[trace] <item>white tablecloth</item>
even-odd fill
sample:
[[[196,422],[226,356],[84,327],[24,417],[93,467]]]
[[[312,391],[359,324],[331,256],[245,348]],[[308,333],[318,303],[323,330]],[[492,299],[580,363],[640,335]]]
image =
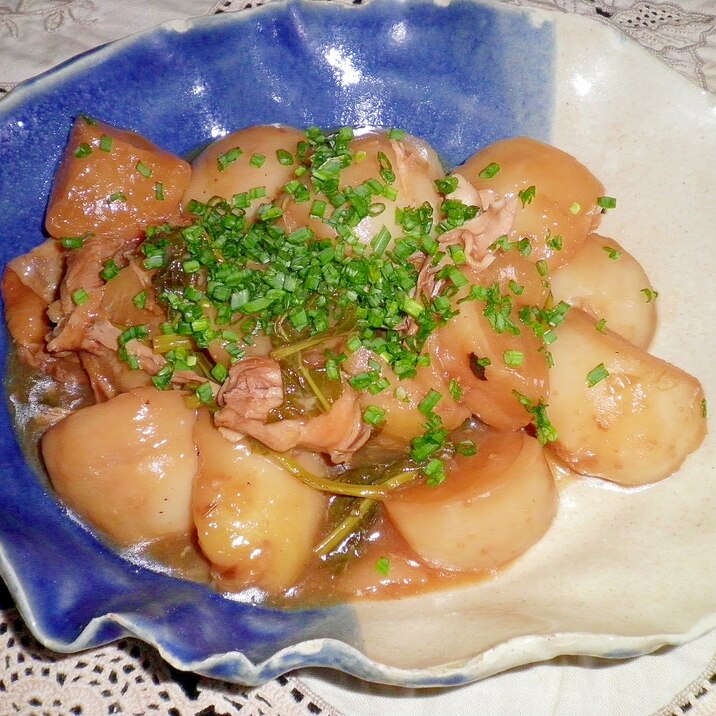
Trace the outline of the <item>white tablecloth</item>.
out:
[[[13,609],[0,611],[0,715],[141,714],[260,716],[366,716],[370,715],[413,716],[428,714],[491,716],[623,716],[716,715],[716,631],[682,647],[661,650],[653,655],[617,662],[571,657],[513,670],[462,688],[415,691],[368,684],[333,672],[300,671],[256,689],[175,674],[151,648],[130,639],[82,654],[65,656],[49,653],[34,641]],[[10,0],[0,6],[0,97],[16,84],[80,52],[170,19],[242,10],[251,4],[243,0],[146,0]],[[612,25],[633,38],[703,89],[716,93],[716,0],[680,0],[672,2],[621,0],[506,0],[508,4],[547,7],[580,14]]]

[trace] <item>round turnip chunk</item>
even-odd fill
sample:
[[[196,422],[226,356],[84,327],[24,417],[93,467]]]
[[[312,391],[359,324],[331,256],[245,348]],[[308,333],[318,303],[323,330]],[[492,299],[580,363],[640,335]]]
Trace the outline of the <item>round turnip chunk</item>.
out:
[[[151,386],[124,393],[108,401],[75,412],[47,431],[42,442],[42,454],[53,485],[61,499],[91,523],[122,545],[128,545],[163,536],[188,533],[192,529],[191,512],[192,484],[198,463],[192,435],[196,412],[185,406],[185,393],[177,391],[159,391]]]
[[[539,540],[549,527],[555,513],[557,501],[554,480],[539,442],[522,432],[493,432],[480,439],[477,456],[455,458],[448,467],[446,480],[436,488],[422,484],[390,497],[385,504],[388,515],[406,541],[426,563],[445,569],[460,571],[484,571],[493,569],[519,556]]]
[[[673,473],[688,455],[700,445],[706,433],[706,421],[702,415],[704,394],[698,380],[676,367],[643,351],[611,331],[599,332],[592,317],[577,309],[570,309],[564,323],[556,329],[557,339],[549,346],[555,363],[550,375],[549,417],[560,437],[550,446],[560,458],[579,473],[602,477],[624,485],[638,485],[657,481]]]

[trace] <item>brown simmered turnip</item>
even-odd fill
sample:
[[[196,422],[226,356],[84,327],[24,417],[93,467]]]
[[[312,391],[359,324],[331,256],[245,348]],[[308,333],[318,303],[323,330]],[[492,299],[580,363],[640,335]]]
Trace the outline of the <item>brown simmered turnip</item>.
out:
[[[454,171],[469,181],[476,189],[493,191],[497,200],[516,196],[520,198],[516,219],[508,236],[513,242],[527,236],[530,240],[532,249],[529,258],[533,261],[546,260],[552,268],[566,263],[601,219],[597,199],[604,194],[604,187],[585,167],[569,154],[549,145],[522,136],[496,142],[474,154]],[[561,247],[557,249],[550,246],[549,240],[561,236]]]
[[[177,391],[158,391],[149,386],[121,394],[109,401],[88,407],[71,414],[46,432],[42,441],[42,454],[54,487],[61,499],[80,515],[120,545],[128,545],[164,536],[187,534],[192,531],[191,499],[192,485],[198,462],[192,436],[196,412],[185,405],[185,393]]]
[[[294,155],[298,141],[304,140],[304,132],[287,126],[273,125],[258,125],[233,132],[207,146],[192,162],[191,179],[184,193],[182,204],[185,208],[192,199],[205,203],[216,196],[231,200],[233,196],[260,187],[265,189],[265,196],[252,202],[245,208],[247,220],[253,219],[259,206],[264,203],[271,202],[292,178],[296,167],[295,161],[281,163],[277,155],[278,150]],[[263,157],[263,161],[256,159],[256,155]]]
[[[326,507],[326,496],[305,485],[267,457],[252,451],[245,441],[230,442],[213,426],[208,413],[202,411],[197,422],[194,437],[199,453],[199,467],[193,494],[193,515],[201,549],[213,566],[217,578],[224,587],[238,589],[252,584],[270,592],[280,592],[294,583],[309,560]]]
[[[549,446],[562,460],[579,473],[601,477],[625,485],[637,485],[657,481],[673,473],[690,453],[700,445],[706,432],[706,421],[703,415],[703,390],[698,380],[675,366],[647,353],[613,332],[597,330],[595,321],[579,309],[571,309],[564,323],[556,329],[557,339],[550,347],[555,362],[550,374],[549,417],[560,438]]]
[[[46,229],[55,238],[109,235],[123,240],[138,236],[150,224],[178,220],[180,200],[189,181],[190,169],[188,163],[131,131],[119,129],[90,118],[80,117],[75,121],[69,141],[54,179],[45,221]]]
[[[605,319],[607,327],[640,348],[647,349],[656,330],[656,302],[647,299],[645,292],[653,289],[646,273],[638,261],[618,243],[612,239],[596,234],[591,234],[568,263],[549,274],[552,291],[556,300],[562,300],[585,311],[598,321]]]
[[[538,441],[522,432],[487,432],[479,442],[477,455],[469,458],[458,456],[449,465],[444,482],[436,488],[423,484],[407,488],[389,497],[385,504],[388,516],[401,534],[422,560],[437,567],[461,571],[494,569],[523,553],[545,533],[554,516],[557,500],[553,477]]]

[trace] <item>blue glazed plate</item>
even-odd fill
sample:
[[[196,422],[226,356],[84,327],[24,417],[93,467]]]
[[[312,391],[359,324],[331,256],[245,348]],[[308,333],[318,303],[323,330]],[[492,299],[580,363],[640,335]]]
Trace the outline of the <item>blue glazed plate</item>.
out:
[[[180,155],[232,130],[257,123],[284,123],[299,126],[377,125],[401,127],[430,141],[449,165],[455,165],[481,146],[503,137],[524,134],[555,143],[587,164],[621,202],[602,227],[641,259],[661,293],[661,325],[652,351],[700,377],[710,395],[716,390],[708,324],[714,317],[714,290],[701,245],[716,223],[716,204],[701,199],[712,185],[716,138],[714,101],[613,31],[579,17],[460,0],[447,4],[377,0],[362,6],[305,2],[271,3],[251,11],[167,25],[93,51],[22,85],[0,103],[0,253],[2,264],[43,240],[43,216],[52,176],[74,117],[82,112],[137,131]],[[711,437],[674,477],[644,490],[626,490],[588,479],[565,484],[555,525],[537,547],[494,578],[473,586],[397,601],[357,603],[311,611],[284,612],[243,604],[120,558],[66,512],[16,446],[10,408],[7,402],[0,415],[0,568],[24,618],[39,640],[56,651],[76,651],[131,634],[151,643],[176,667],[236,682],[257,684],[300,666],[328,667],[376,681],[411,687],[467,683],[511,667],[571,653],[624,658],[688,640],[716,626],[716,564],[715,475],[716,451]],[[8,339],[3,331],[0,352],[5,362]]]

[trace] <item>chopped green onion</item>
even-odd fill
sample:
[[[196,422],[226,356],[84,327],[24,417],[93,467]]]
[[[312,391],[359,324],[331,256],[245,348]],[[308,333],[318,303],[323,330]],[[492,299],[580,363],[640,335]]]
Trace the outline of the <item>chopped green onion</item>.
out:
[[[591,370],[588,374],[586,379],[588,387],[592,387],[608,377],[609,373],[604,364],[605,363],[600,363]]]
[[[385,252],[392,238],[388,229],[384,225],[376,235],[375,235],[371,241],[371,246],[372,246],[374,255],[380,256]]]
[[[135,325],[128,328],[121,333],[118,339],[118,344],[121,346],[125,346],[130,340],[141,340],[147,337],[148,333],[147,327],[143,325]]]
[[[601,196],[597,198],[597,205],[604,210],[608,209],[612,209],[616,207],[617,202],[616,198],[608,196]]]
[[[470,370],[479,380],[486,380],[485,368],[491,366],[491,360],[487,357],[479,358],[473,353],[471,353],[468,358]]]
[[[61,245],[65,248],[70,249],[77,249],[81,248],[84,244],[86,240],[90,239],[93,235],[92,233],[88,232],[81,236],[71,237],[65,237],[60,240]]]
[[[256,168],[260,168],[264,163],[266,159],[265,155],[260,154],[255,152],[250,158],[249,163]]]
[[[603,249],[608,255],[611,260],[617,260],[621,257],[621,252],[614,248],[609,246],[604,246]]]
[[[102,134],[99,141],[99,149],[105,152],[112,152],[113,141],[112,137],[108,136],[109,135]]]
[[[505,350],[503,354],[503,359],[506,366],[511,367],[518,367],[522,365],[524,361],[524,355],[521,351],[513,350]]]
[[[384,576],[388,576],[391,567],[390,560],[386,557],[381,557],[376,561],[375,566],[376,571],[380,574]]]
[[[570,205],[569,210],[571,214],[576,215],[580,213],[581,209],[581,205],[576,202],[574,202]]]
[[[425,307],[420,303],[416,300],[408,297],[407,296],[402,305],[402,310],[413,318],[417,318],[419,316],[425,311]]]
[[[155,182],[155,198],[160,201],[164,200],[165,198],[164,188],[163,183],[159,182]]]
[[[607,323],[606,319],[602,318],[602,319],[598,321],[595,325],[595,329],[600,332],[604,333],[606,331]]]
[[[444,463],[440,460],[436,458],[432,458],[423,469],[423,471],[427,478],[427,484],[431,487],[438,487],[445,479]]]
[[[79,306],[87,302],[89,298],[89,296],[83,287],[73,292],[71,296],[74,303]]]
[[[536,195],[536,189],[534,185],[518,192],[518,196],[520,199],[523,207],[531,203],[534,199]]]
[[[92,150],[91,146],[87,143],[82,143],[74,150],[74,156],[78,158],[84,158],[92,154]]]
[[[392,164],[387,156],[384,152],[380,151],[377,153],[377,157],[379,164],[381,177],[387,184],[391,184],[395,182],[396,177],[392,167]]]
[[[137,172],[146,178],[150,178],[153,174],[153,170],[146,164],[140,160],[135,166]]]
[[[292,165],[294,162],[294,158],[292,154],[288,151],[284,149],[278,149],[276,152],[276,156],[278,161],[281,165],[288,166]]]
[[[490,251],[494,251],[501,250],[505,251],[509,250],[512,246],[507,235],[506,234],[501,236],[489,245],[488,248]]]
[[[555,251],[560,251],[563,247],[563,237],[560,235],[555,235],[549,237],[546,242],[547,247]]]
[[[440,194],[447,195],[453,192],[457,189],[458,185],[458,179],[453,176],[448,176],[441,179],[435,180],[435,186]]]
[[[514,295],[519,296],[523,294],[525,287],[522,285],[511,279],[508,283],[508,286],[510,290]]]
[[[108,198],[108,203],[112,203],[119,202],[124,203],[128,200],[126,196],[123,192],[119,191],[111,194]]]
[[[113,259],[108,259],[104,264],[104,268],[100,272],[100,276],[104,281],[108,281],[116,277],[119,273],[119,268]]]
[[[519,253],[523,256],[529,256],[532,251],[532,247],[530,239],[526,236],[514,243]]]
[[[195,393],[197,397],[202,404],[206,404],[210,403],[213,399],[213,391],[210,382],[204,382],[195,389]]]
[[[314,200],[310,210],[309,214],[311,218],[323,218],[327,207],[327,202],[320,200]]]
[[[451,396],[453,400],[458,401],[462,398],[463,390],[459,383],[456,379],[452,379],[449,384],[448,388]]]
[[[148,298],[147,290],[142,290],[133,297],[132,301],[135,306],[140,309],[145,309]]]
[[[418,410],[423,414],[427,416],[430,415],[437,404],[442,398],[442,394],[438,391],[431,389],[423,400],[418,405]]]
[[[512,393],[529,414],[533,416],[532,421],[536,430],[536,437],[542,445],[555,441],[559,438],[557,431],[547,416],[546,408],[548,407],[541,397],[536,404],[530,398],[514,389]]]
[[[164,264],[164,256],[161,254],[156,254],[146,258],[143,262],[143,265],[145,269],[149,270],[162,267]]]
[[[384,422],[386,410],[374,405],[369,405],[363,410],[362,417],[365,423],[375,427]]]
[[[486,179],[492,178],[498,174],[500,170],[500,165],[494,162],[492,162],[479,172],[479,178]]]
[[[211,376],[219,383],[223,383],[228,376],[228,370],[222,363],[216,363],[211,370]]]
[[[474,456],[477,452],[477,447],[473,440],[463,440],[455,445],[455,449],[458,454],[468,457]]]
[[[647,287],[648,288],[644,288],[639,291],[645,295],[647,303],[649,303],[653,300],[659,296],[658,292],[652,289]]]
[[[217,166],[219,171],[225,171],[229,165],[237,160],[244,152],[238,146],[229,150],[217,158]]]

